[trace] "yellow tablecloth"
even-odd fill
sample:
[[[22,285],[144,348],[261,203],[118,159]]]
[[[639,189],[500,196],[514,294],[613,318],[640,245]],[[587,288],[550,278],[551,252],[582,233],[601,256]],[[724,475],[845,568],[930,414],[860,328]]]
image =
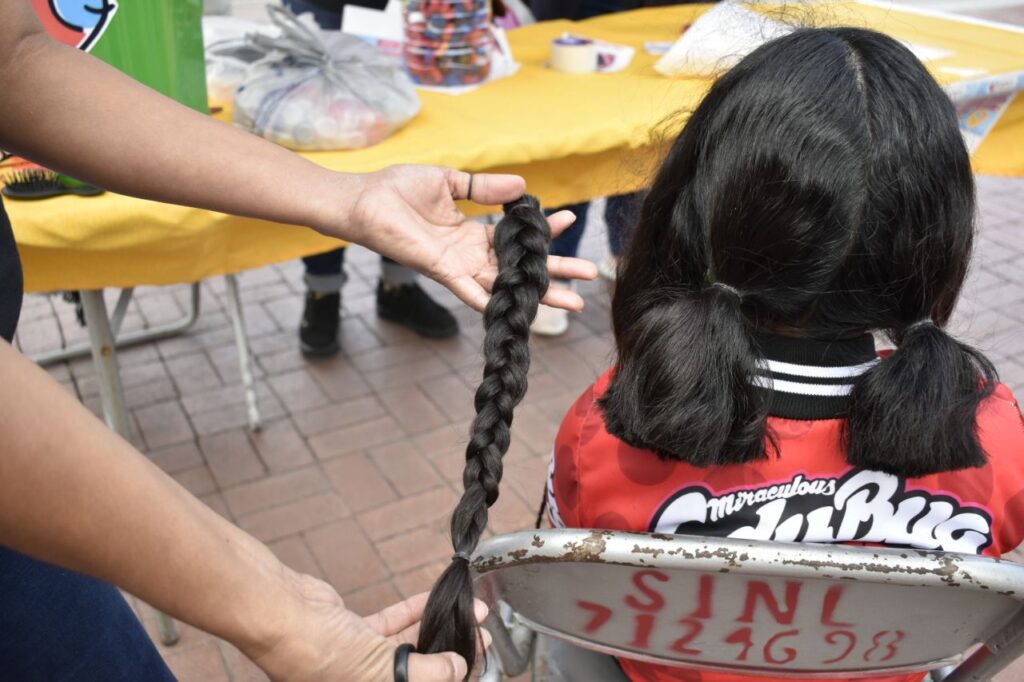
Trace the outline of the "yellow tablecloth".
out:
[[[307,156],[323,166],[346,171],[369,171],[396,163],[444,164],[472,171],[514,172],[526,176],[531,191],[551,206],[642,188],[658,157],[660,142],[672,135],[709,85],[706,80],[662,78],[651,69],[656,58],[644,52],[645,41],[671,41],[708,6],[690,5],[652,9],[607,16],[574,25],[569,22],[548,22],[511,31],[509,37],[516,59],[523,65],[518,74],[459,97],[423,92],[423,112],[410,125],[380,145],[360,151],[314,153]],[[266,265],[329,249],[337,244],[308,230],[109,194],[95,198],[68,197],[31,203],[6,202],[25,267],[27,291],[181,283]],[[870,26],[910,42],[951,51],[955,54],[928,64],[944,84],[963,79],[965,74],[1003,74],[1024,69],[1024,36],[1018,32],[852,4],[830,6],[835,21]],[[568,76],[544,68],[550,39],[567,30],[638,48],[630,68],[615,74]],[[1024,177],[1024,95],[1013,104],[975,155],[976,170]]]

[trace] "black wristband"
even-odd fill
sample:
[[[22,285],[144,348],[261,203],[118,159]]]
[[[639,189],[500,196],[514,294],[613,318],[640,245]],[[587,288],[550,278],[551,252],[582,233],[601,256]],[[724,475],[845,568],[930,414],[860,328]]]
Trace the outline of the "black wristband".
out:
[[[397,647],[395,651],[394,666],[394,682],[409,682],[408,671],[408,662],[409,654],[415,652],[415,646],[409,643],[405,643]]]

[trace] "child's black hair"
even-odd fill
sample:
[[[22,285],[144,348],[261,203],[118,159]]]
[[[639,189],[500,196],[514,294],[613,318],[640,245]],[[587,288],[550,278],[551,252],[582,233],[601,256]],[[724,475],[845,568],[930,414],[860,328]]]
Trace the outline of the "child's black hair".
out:
[[[486,528],[489,508],[497,500],[503,468],[502,459],[509,447],[513,410],[526,393],[530,355],[528,346],[529,328],[550,281],[546,264],[551,230],[535,198],[526,196],[504,207],[506,215],[496,226],[494,244],[499,263],[499,271],[484,317],[485,334],[483,379],[475,394],[476,415],[472,423],[463,476],[464,492],[453,513],[451,521],[452,542],[455,553],[450,564],[433,588],[421,624],[418,650],[425,653],[453,651],[464,657],[472,669],[477,639],[469,558]]]
[[[980,465],[987,461],[976,434],[975,414],[980,402],[995,388],[996,372],[987,358],[944,332],[969,266],[974,230],[974,187],[970,164],[952,103],[916,57],[896,40],[872,31],[852,28],[803,29],[760,47],[727,73],[710,90],[672,146],[650,190],[618,278],[612,310],[619,363],[602,403],[609,432],[630,444],[700,466],[747,462],[765,457],[774,447],[765,427],[767,406],[754,381],[761,359],[753,331],[834,341],[869,332],[886,334],[898,349],[855,381],[844,431],[849,463],[910,477]]]

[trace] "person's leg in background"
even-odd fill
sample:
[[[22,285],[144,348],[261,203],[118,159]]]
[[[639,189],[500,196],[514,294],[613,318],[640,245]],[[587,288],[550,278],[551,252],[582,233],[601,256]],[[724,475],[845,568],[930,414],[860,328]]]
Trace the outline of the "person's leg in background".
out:
[[[418,282],[418,273],[392,260],[381,257],[381,275],[377,290],[377,304],[376,308],[378,317],[404,326],[427,338],[441,339],[455,336],[459,330],[457,319],[444,307],[432,299]]]
[[[346,280],[344,272],[344,248],[333,252],[305,258],[307,291],[304,313],[299,331],[300,346],[304,354],[315,356],[333,355],[339,348],[337,339],[340,317],[340,288]],[[377,314],[381,318],[407,327],[427,338],[446,338],[458,334],[458,323],[450,312],[431,298],[418,283],[418,275],[413,271],[382,256],[380,279],[377,292]],[[296,14],[311,13],[317,24],[325,30],[340,30],[342,0],[337,1],[338,11],[330,11],[301,0],[283,0],[283,5]]]
[[[136,615],[117,589],[111,585],[38,561],[0,546],[0,679],[21,681],[40,680],[66,682],[138,682],[174,682],[174,678]]]
[[[575,222],[566,230],[553,240],[549,248],[549,254],[565,257],[576,257],[585,229],[590,205],[589,201],[577,204],[567,205],[560,208],[545,211],[546,215],[550,215],[558,211],[565,210],[571,211],[576,217]]]
[[[297,15],[308,13],[312,14],[315,21],[322,29],[329,30],[340,30],[342,17],[341,8],[344,3],[343,0],[337,0],[337,11],[328,10],[316,5],[299,0],[282,0],[283,5]]]
[[[303,258],[305,269],[304,279],[306,286],[305,306],[299,329],[300,348],[303,353],[310,356],[325,356],[335,354],[339,348],[337,339],[340,318],[341,290],[348,277],[344,270],[345,249],[341,248],[332,251]]]
[[[549,248],[549,253],[556,256],[571,257],[577,256],[581,240],[585,231],[590,204],[587,202],[578,204],[564,206],[558,209],[546,211],[548,215],[559,210],[568,210],[576,214],[576,221],[566,230],[553,240]],[[559,336],[568,330],[569,318],[568,312],[562,309],[554,308],[541,304],[531,328],[531,332],[544,336]],[[549,286],[570,288],[571,283],[562,280],[552,280]]]
[[[646,0],[528,0],[530,8],[537,20],[542,21],[565,18],[575,20],[585,19],[644,6]],[[589,202],[562,207],[571,210],[578,216],[573,226],[552,243],[550,253],[554,255],[575,256],[585,228]],[[557,336],[566,332],[569,324],[569,316],[567,311],[541,305],[530,330],[536,334],[548,336]],[[552,281],[551,286],[570,286],[570,284]],[[609,223],[609,234],[612,229]],[[612,196],[607,201],[612,202]]]
[[[615,280],[618,261],[625,249],[638,219],[643,197],[643,192],[635,192],[627,194],[608,197],[605,212],[609,250],[605,257],[599,265],[600,275],[611,282]]]
[[[625,248],[639,214],[643,193],[637,192],[621,195],[607,197],[605,207],[605,220],[607,228],[609,251],[599,265],[600,275],[610,282],[614,282],[618,259]],[[575,257],[586,225],[589,203],[563,207],[576,213],[577,219],[571,228],[554,240],[549,250],[552,255]],[[534,333],[545,336],[558,336],[568,331],[569,321],[569,312],[541,305],[531,329]],[[551,286],[571,286],[568,282],[552,281]]]

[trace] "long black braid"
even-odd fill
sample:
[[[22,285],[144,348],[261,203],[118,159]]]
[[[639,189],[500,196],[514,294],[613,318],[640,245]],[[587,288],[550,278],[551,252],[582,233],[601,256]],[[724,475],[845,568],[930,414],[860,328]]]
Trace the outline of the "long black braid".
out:
[[[464,492],[453,513],[451,521],[452,544],[456,554],[432,590],[422,621],[417,649],[424,654],[452,650],[464,657],[472,669],[476,648],[477,634],[469,560],[487,526],[489,508],[497,500],[503,468],[502,459],[509,447],[513,410],[526,393],[530,355],[528,345],[529,327],[550,281],[546,263],[550,238],[550,228],[535,198],[528,195],[505,206],[505,215],[496,228],[494,244],[499,263],[499,271],[490,300],[484,312],[485,337],[483,346],[485,361],[482,381],[475,394],[476,415],[472,424],[463,477]]]

